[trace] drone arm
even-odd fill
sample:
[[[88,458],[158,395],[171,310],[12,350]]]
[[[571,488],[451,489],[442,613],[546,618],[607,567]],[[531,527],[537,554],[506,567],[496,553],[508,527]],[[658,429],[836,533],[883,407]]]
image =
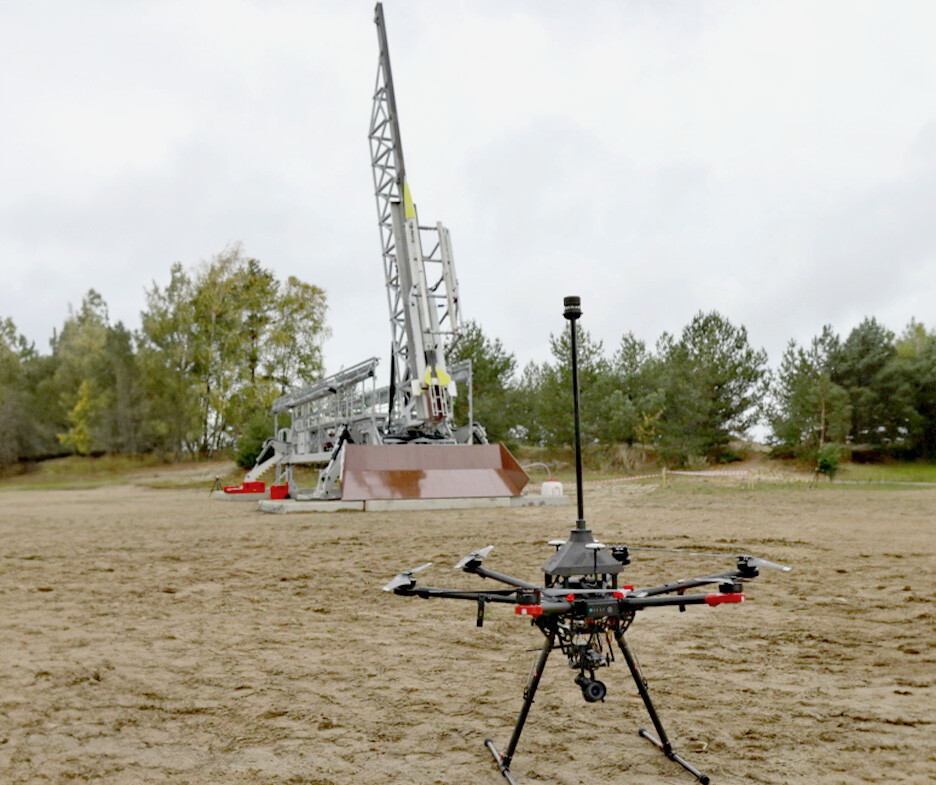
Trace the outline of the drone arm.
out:
[[[516,593],[512,590],[477,591],[446,589],[437,587],[420,586],[404,587],[394,592],[403,596],[416,596],[426,599],[438,598],[459,599],[475,601],[510,603],[516,603]]]
[[[743,576],[741,572],[737,570],[734,570],[723,573],[704,577],[687,579],[657,586],[638,589],[635,594],[643,597],[647,597],[674,592],[725,581],[734,580]]]
[[[484,578],[489,578],[515,587],[527,589],[536,589],[540,588],[535,584],[485,568],[481,566],[478,566],[473,569],[467,570]]]
[[[647,597],[627,596],[614,599],[607,598],[600,600],[577,599],[564,601],[544,598],[538,603],[530,604],[517,603],[516,614],[536,617],[562,615],[575,612],[577,603],[590,607],[588,611],[582,608],[583,613],[603,608],[603,615],[615,615],[637,611],[653,607],[675,606],[683,609],[686,605],[706,604],[712,607],[725,603],[737,603],[746,599],[741,592],[715,592],[706,594],[700,593],[687,594],[676,596],[657,596]],[[501,596],[499,602],[516,602],[516,598]]]
[[[629,598],[622,599],[619,604],[623,607],[635,610],[639,610],[650,607],[673,606],[683,606],[691,604],[706,604],[713,606],[724,603],[732,603],[744,601],[745,596],[739,592],[730,592],[728,593],[718,593],[704,594],[698,593],[666,597],[662,596]]]

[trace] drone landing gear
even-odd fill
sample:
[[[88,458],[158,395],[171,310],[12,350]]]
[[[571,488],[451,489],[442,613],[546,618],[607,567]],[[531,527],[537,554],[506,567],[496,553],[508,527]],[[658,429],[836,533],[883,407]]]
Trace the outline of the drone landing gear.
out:
[[[491,739],[485,739],[485,745],[491,753],[500,772],[511,785],[517,785],[505,763],[505,759],[496,749]],[[509,759],[506,763],[509,764]]]
[[[701,785],[707,785],[710,781],[709,776],[692,765],[673,750],[657,713],[649,695],[646,682],[644,678],[638,662],[625,641],[623,633],[616,629],[615,637],[627,664],[639,693],[646,707],[659,738],[656,738],[643,728],[639,729],[638,734],[649,741],[662,751],[665,756],[679,764],[700,781]]]
[[[709,776],[696,768],[674,751],[672,749],[668,742],[662,742],[654,737],[642,727],[638,732],[639,735],[645,738],[658,748],[670,759],[678,763],[699,780],[702,785],[708,785],[710,781]]]
[[[539,683],[549,655],[554,646],[556,635],[555,627],[544,631],[546,638],[537,661],[530,675],[527,686],[524,692],[524,702],[512,735],[507,747],[503,755],[499,754],[490,738],[485,740],[485,745],[491,753],[500,772],[511,785],[517,785],[509,771],[510,764],[532,704]]]
[[[628,646],[620,629],[615,629],[614,635],[658,735],[658,739],[642,728],[637,733],[659,748],[667,758],[679,764],[699,780],[702,785],[708,785],[710,781],[709,776],[692,765],[673,750],[647,690],[647,686],[638,662]],[[524,702],[509,743],[503,754],[499,753],[491,739],[486,739],[484,743],[492,755],[498,769],[510,785],[517,785],[509,770],[512,759],[529,712],[548,657],[555,644],[556,630],[544,630],[546,639],[524,692]]]

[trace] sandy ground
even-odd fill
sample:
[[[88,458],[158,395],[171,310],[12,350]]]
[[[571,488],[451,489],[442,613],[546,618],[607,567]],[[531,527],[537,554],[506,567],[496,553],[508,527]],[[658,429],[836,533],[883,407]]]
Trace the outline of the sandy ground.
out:
[[[211,501],[205,491],[153,490],[121,486],[81,491],[5,491],[0,494],[0,782],[378,784],[383,783],[503,783],[482,743],[488,735],[504,747],[520,706],[524,683],[542,637],[506,605],[490,609],[484,628],[476,629],[474,604],[399,598],[379,590],[400,569],[433,560],[422,582],[469,587],[482,582],[450,568],[459,555],[494,542],[488,566],[534,579],[550,551],[544,541],[565,536],[574,517],[573,507],[431,513],[262,515],[249,505]],[[936,491],[847,488],[664,491],[619,484],[587,486],[588,522],[602,541],[752,552],[794,565],[792,574],[768,571],[746,589],[751,603],[643,611],[628,633],[670,734],[679,749],[718,783],[936,782]],[[606,703],[586,705],[563,658],[552,656],[512,769],[520,783],[692,783],[693,779],[634,733],[648,721],[622,659],[601,673],[610,690]],[[647,584],[719,569],[717,562],[642,551],[625,573],[627,582]]]

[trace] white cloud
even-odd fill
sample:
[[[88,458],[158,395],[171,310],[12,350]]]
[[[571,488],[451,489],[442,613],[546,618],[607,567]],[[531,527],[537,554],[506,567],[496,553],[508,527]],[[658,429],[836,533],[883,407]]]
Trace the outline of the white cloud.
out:
[[[929,40],[936,12],[929,2],[595,2],[583,10],[553,1],[438,3],[421,0],[385,5],[409,177],[424,222],[444,221],[452,231],[465,312],[524,361],[548,357],[548,335],[561,329],[561,297],[572,292],[583,296],[585,326],[611,350],[628,330],[652,343],[663,330],[678,332],[697,310],[717,310],[748,328],[753,343],[767,347],[775,363],[788,339],[809,340],[827,321],[846,334],[864,315],[874,315],[897,332],[914,315],[931,326],[936,242],[927,214],[936,157],[936,56]],[[370,2],[46,2],[0,6],[0,103],[5,121],[0,128],[0,316],[9,316],[41,346],[89,287],[102,292],[114,317],[136,326],[145,285],[164,278],[175,260],[193,264],[237,241],[282,277],[295,274],[327,289],[333,334],[326,351],[331,370],[386,351],[389,337],[366,136],[377,58]]]

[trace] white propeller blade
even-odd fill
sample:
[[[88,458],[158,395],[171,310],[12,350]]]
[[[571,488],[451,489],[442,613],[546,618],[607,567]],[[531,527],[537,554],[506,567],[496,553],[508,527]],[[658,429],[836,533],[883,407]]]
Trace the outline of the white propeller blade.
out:
[[[433,562],[428,562],[412,569],[400,572],[388,583],[383,588],[384,591],[391,592],[400,587],[415,584],[413,575],[431,566]]]
[[[753,564],[759,567],[766,567],[783,571],[788,572],[792,570],[791,566],[784,565],[757,557],[750,557]]]
[[[490,554],[494,547],[493,545],[489,545],[481,549],[472,552],[461,559],[455,564],[454,569],[456,570],[463,569],[468,564],[472,562],[480,562]]]

